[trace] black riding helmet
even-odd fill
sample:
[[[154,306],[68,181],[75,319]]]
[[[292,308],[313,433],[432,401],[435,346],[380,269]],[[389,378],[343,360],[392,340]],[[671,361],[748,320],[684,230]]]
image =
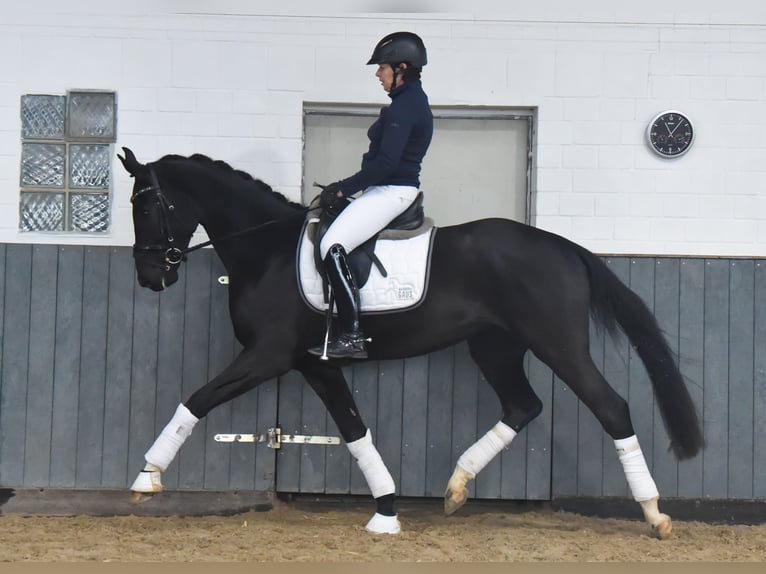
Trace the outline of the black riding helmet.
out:
[[[427,64],[427,57],[425,45],[419,36],[410,32],[396,32],[386,36],[379,41],[375,48],[371,57],[366,65],[377,64],[388,64],[394,67],[403,62],[414,68],[421,68]]]

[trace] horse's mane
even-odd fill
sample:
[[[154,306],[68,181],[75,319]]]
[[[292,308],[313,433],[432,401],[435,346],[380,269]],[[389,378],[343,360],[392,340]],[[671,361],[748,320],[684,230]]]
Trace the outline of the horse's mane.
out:
[[[266,183],[260,179],[255,178],[250,174],[244,171],[236,169],[224,161],[220,160],[215,160],[203,154],[196,153],[188,157],[175,154],[168,154],[159,159],[158,162],[169,160],[189,160],[216,169],[237,175],[244,181],[248,182],[256,186],[260,191],[269,193],[276,199],[286,204],[299,208],[304,208],[301,204],[289,200],[282,194],[276,191]]]

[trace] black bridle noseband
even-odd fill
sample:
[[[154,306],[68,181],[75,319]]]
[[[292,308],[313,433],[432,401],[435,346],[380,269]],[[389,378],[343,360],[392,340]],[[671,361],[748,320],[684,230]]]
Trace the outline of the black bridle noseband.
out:
[[[150,167],[149,172],[151,180],[151,185],[135,191],[131,197],[132,204],[138,197],[146,193],[154,192],[157,204],[160,210],[160,231],[164,236],[165,244],[149,244],[143,245],[136,242],[133,247],[133,255],[135,259],[140,260],[149,265],[163,268],[166,272],[181,264],[189,250],[180,249],[174,245],[175,238],[170,225],[170,216],[175,209],[162,192],[159,182],[154,169]],[[145,256],[164,251],[164,264],[158,264]]]
[[[160,231],[164,236],[164,244],[145,244],[134,243],[133,248],[133,257],[137,260],[141,260],[148,265],[161,268],[166,271],[170,271],[178,266],[185,260],[187,254],[220,241],[247,234],[282,220],[279,219],[273,220],[200,243],[194,246],[182,249],[174,245],[175,238],[170,225],[170,218],[175,209],[174,205],[170,203],[163,193],[156,174],[153,168],[148,166],[151,184],[134,192],[130,200],[132,204],[141,195],[151,192],[155,193],[156,203],[160,210]],[[146,257],[153,254],[164,252],[163,263],[158,263]],[[283,219],[289,219],[298,215],[303,215],[312,208],[309,206]]]

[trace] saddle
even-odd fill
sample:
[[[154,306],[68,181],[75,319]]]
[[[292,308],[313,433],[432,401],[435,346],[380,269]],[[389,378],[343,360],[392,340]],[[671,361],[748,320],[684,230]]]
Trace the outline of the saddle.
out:
[[[401,214],[393,220],[382,230],[360,245],[347,255],[347,260],[357,286],[360,290],[366,283],[369,277],[373,263],[383,277],[387,277],[387,271],[375,253],[376,242],[380,239],[402,240],[417,236],[427,231],[433,227],[433,220],[424,216],[423,201],[423,193],[421,190],[411,205]],[[308,216],[309,220],[319,219],[310,225],[308,233],[314,245],[314,260],[316,268],[322,278],[326,282],[324,267],[320,252],[320,246],[322,238],[337,216],[349,205],[351,200],[344,197],[333,206],[327,209],[318,208],[318,197],[312,201]]]

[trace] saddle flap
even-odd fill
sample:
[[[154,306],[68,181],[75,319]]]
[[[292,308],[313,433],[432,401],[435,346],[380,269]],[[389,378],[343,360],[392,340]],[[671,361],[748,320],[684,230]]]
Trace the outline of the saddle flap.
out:
[[[378,239],[375,244],[376,255],[388,271],[387,276],[374,272],[368,267],[369,272],[365,284],[359,288],[362,314],[388,313],[410,309],[418,306],[425,296],[428,286],[431,252],[436,228],[432,226],[429,231],[404,240],[395,241]],[[326,310],[328,302],[324,297],[327,292],[323,287],[323,280],[317,271],[314,253],[314,241],[310,229],[316,226],[316,220],[306,222],[298,247],[297,266],[298,280],[302,299],[312,309],[322,313]]]
[[[375,253],[375,246],[378,239],[383,238],[396,240],[401,239],[407,239],[425,233],[433,227],[433,221],[425,217],[423,207],[424,195],[421,190],[408,208],[393,220],[382,230],[363,243],[347,255],[348,263],[356,281],[357,287],[361,288],[368,280],[373,262],[383,277],[387,276],[387,271]],[[318,220],[309,232],[314,244],[314,257],[316,268],[326,285],[326,279],[320,251],[321,240],[337,216],[350,204],[350,199],[342,198],[329,209],[320,210]],[[316,210],[312,210],[311,214],[316,218]],[[316,199],[311,205],[319,205]]]

